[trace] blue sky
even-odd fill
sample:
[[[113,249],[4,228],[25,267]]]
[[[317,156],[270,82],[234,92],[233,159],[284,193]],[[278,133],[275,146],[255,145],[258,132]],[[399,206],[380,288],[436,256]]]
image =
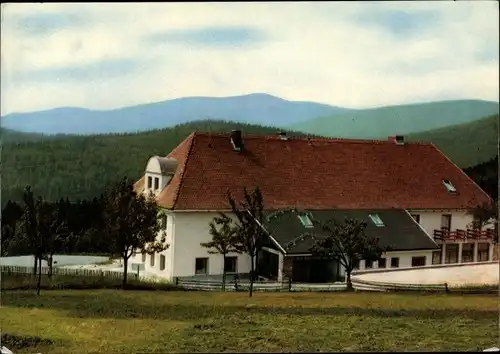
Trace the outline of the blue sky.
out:
[[[2,4],[1,59],[1,114],[73,106],[98,109],[107,109],[188,96],[228,96],[258,92],[263,92],[292,100],[308,100],[355,108],[370,107],[419,101],[470,98],[499,100],[499,9],[496,1],[458,2],[403,2],[189,3]]]

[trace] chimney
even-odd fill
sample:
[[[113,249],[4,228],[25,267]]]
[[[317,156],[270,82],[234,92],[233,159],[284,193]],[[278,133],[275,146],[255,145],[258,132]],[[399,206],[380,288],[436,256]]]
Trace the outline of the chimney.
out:
[[[241,130],[232,130],[230,134],[230,138],[232,146],[235,151],[240,152],[242,151],[243,147],[242,133]]]
[[[405,144],[405,140],[403,135],[398,135],[394,136],[390,136],[388,139],[388,141],[394,142],[397,145],[403,145]]]
[[[282,140],[288,140],[288,137],[286,136],[286,132],[282,131],[281,130],[278,134],[278,135],[281,141]]]

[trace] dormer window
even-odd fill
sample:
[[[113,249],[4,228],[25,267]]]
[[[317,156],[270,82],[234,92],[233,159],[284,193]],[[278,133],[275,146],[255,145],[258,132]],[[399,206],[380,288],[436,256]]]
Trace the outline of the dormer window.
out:
[[[442,182],[445,187],[449,193],[456,193],[457,191],[453,184],[448,180],[443,180]]]
[[[304,227],[308,228],[312,228],[314,226],[309,216],[310,215],[304,214],[302,215],[298,215],[298,217]]]
[[[150,189],[152,188],[152,178],[153,177],[149,176],[147,178],[147,188]]]
[[[372,221],[377,227],[381,227],[385,226],[383,222],[379,216],[378,214],[370,214],[369,217]]]
[[[154,189],[155,191],[159,189],[159,179],[160,178],[156,177],[154,179]]]

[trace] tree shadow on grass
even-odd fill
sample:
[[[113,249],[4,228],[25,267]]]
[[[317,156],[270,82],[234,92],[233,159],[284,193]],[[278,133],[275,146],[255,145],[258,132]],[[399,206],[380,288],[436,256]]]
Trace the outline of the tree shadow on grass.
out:
[[[92,293],[81,292],[64,294],[52,293],[43,294],[39,297],[30,292],[2,293],[2,306],[24,308],[44,308],[64,311],[69,316],[81,318],[95,318],[152,319],[185,321],[196,320],[218,317],[241,316],[256,314],[276,316],[363,316],[383,318],[394,318],[403,317],[421,319],[442,319],[457,318],[498,320],[498,311],[492,310],[466,309],[402,309],[380,308],[338,307],[309,308],[305,307],[274,307],[230,305],[184,304],[182,302],[169,304],[161,303],[146,303],[134,302],[132,297],[124,296],[117,296],[111,293],[107,296],[96,296]]]
[[[24,350],[28,348],[44,348],[46,349],[57,343],[50,339],[46,338],[42,338],[37,336],[15,335],[7,333],[2,333],[0,343],[4,346],[12,350]]]

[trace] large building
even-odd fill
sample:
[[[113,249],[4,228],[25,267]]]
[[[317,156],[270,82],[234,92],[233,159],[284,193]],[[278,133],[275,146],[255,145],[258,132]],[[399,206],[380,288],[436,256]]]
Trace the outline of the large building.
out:
[[[407,267],[446,263],[478,262],[492,260],[494,233],[475,224],[470,210],[492,200],[471,179],[431,143],[406,143],[403,137],[391,137],[385,141],[379,141],[288,137],[282,133],[272,136],[243,135],[240,130],[224,134],[192,133],[165,157],[152,156],[147,163],[144,175],[134,186],[138,193],[154,193],[158,204],[162,209],[162,222],[167,234],[168,249],[158,254],[150,255],[136,254],[133,262],[144,262],[147,271],[169,279],[186,276],[221,274],[224,267],[228,272],[248,273],[251,267],[248,255],[229,255],[225,265],[220,255],[209,254],[199,243],[210,241],[209,223],[219,211],[230,211],[226,193],[229,189],[237,199],[242,197],[243,186],[249,189],[259,186],[263,195],[266,212],[292,207],[309,211],[314,218],[353,217],[366,220],[368,224],[366,231],[379,237],[382,244],[392,247],[379,262],[367,264],[360,262],[359,269],[391,267]],[[295,239],[310,227],[308,219],[288,215],[275,225],[271,223],[264,225],[272,237],[259,256],[259,272],[266,277],[282,278],[287,275],[299,281],[320,281],[342,276],[343,268],[334,264],[326,267],[310,258],[308,240]]]

